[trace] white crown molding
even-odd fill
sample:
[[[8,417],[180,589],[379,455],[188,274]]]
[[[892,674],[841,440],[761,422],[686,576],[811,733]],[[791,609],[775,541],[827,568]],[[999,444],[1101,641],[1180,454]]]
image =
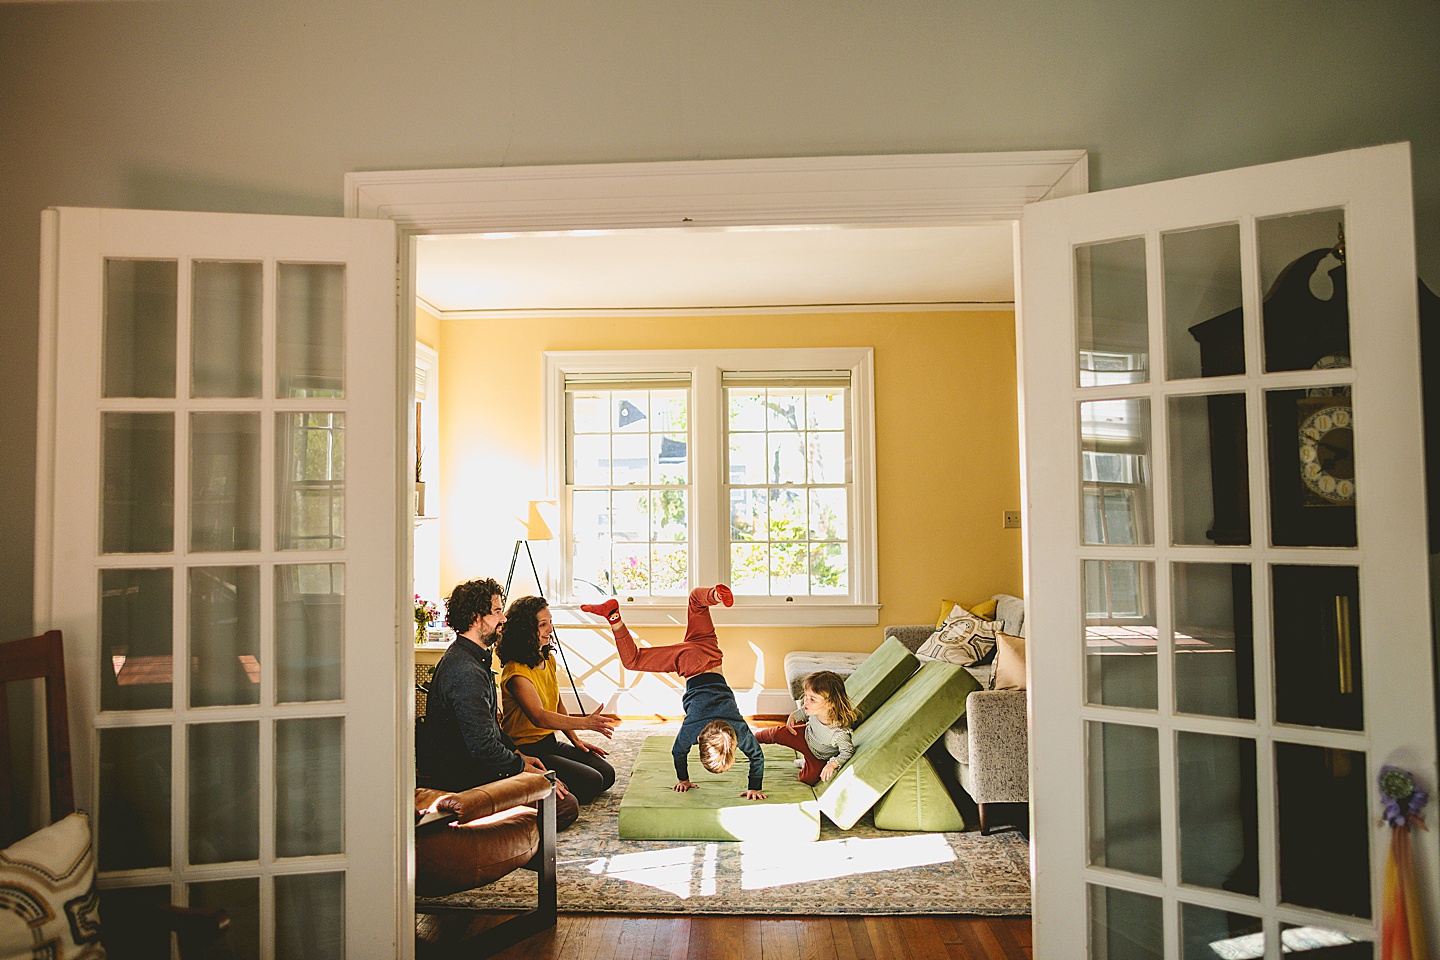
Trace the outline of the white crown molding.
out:
[[[349,173],[345,178],[346,216],[393,219],[411,233],[689,227],[813,223],[989,223],[1018,219],[1023,206],[1040,199],[1085,192],[1088,186],[1087,153],[1083,150],[685,161]]]
[[[650,317],[695,317],[820,314],[969,312],[1014,311],[1014,301],[972,302],[842,304],[729,306],[653,308],[569,308],[543,309],[443,310],[418,296],[416,304],[439,320],[527,320],[540,319]]]

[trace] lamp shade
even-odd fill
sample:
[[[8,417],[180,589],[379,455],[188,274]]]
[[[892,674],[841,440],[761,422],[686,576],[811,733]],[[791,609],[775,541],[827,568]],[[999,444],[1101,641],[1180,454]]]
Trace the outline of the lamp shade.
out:
[[[528,514],[525,526],[527,540],[533,541],[554,539],[554,534],[542,515],[540,505],[554,505],[554,501],[543,500],[539,501],[528,501]]]

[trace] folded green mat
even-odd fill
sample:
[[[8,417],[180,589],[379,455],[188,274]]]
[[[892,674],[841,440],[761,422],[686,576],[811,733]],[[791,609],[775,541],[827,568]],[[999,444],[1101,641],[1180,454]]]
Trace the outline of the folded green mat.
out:
[[[767,762],[762,787],[766,801],[747,800],[739,795],[747,788],[749,761],[738,753],[734,766],[723,775],[709,774],[699,765],[698,748],[692,748],[689,761],[692,778],[700,787],[681,794],[672,789],[676,781],[671,749],[675,738],[661,735],[647,737],[640,748],[619,809],[618,837],[629,840],[817,840],[820,832],[820,814],[813,789],[798,781],[794,750],[777,744],[761,745]]]
[[[883,830],[937,832],[956,832],[964,830],[965,822],[929,757],[923,754],[900,777],[873,807],[873,822],[876,827]]]
[[[859,727],[912,676],[920,665],[919,659],[895,637],[888,637],[845,681],[846,691],[859,716],[854,726]]]
[[[866,720],[854,730],[855,755],[832,780],[816,788],[821,811],[842,829],[849,829],[920,759],[925,752],[964,712],[967,695],[981,686],[964,668],[944,662],[926,662]]]

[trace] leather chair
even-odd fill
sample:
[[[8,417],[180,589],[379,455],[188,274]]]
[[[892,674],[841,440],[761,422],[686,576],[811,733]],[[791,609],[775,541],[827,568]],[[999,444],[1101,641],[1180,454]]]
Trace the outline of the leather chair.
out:
[[[417,902],[416,939],[417,956],[436,956],[462,952],[467,957],[487,957],[556,924],[557,906],[556,857],[556,802],[553,772],[543,775],[527,772],[457,793],[425,788],[415,789],[415,850],[417,898],[436,898],[487,885],[521,867],[538,872],[538,900],[535,909],[488,928],[479,927],[476,916],[484,907],[428,901]],[[420,824],[422,816],[437,810],[456,814],[454,823]]]

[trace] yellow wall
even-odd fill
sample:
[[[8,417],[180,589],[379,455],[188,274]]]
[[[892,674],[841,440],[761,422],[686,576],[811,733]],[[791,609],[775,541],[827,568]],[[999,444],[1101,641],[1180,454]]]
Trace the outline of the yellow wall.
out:
[[[427,311],[421,308],[416,309],[416,340],[434,349],[439,349],[440,341],[440,331],[441,327],[439,319]]]
[[[870,346],[875,357],[880,626],[864,628],[729,628],[716,616],[732,685],[782,688],[784,652],[797,649],[871,651],[881,640],[883,625],[934,621],[941,597],[974,603],[996,592],[1021,593],[1020,531],[1002,529],[1002,511],[1020,508],[1014,322],[1010,310],[673,317],[440,321],[442,589],[471,576],[493,576],[503,581],[528,500],[544,495],[542,352],[548,350],[675,349],[738,347]],[[681,640],[679,629],[646,628],[635,631],[656,644]]]

